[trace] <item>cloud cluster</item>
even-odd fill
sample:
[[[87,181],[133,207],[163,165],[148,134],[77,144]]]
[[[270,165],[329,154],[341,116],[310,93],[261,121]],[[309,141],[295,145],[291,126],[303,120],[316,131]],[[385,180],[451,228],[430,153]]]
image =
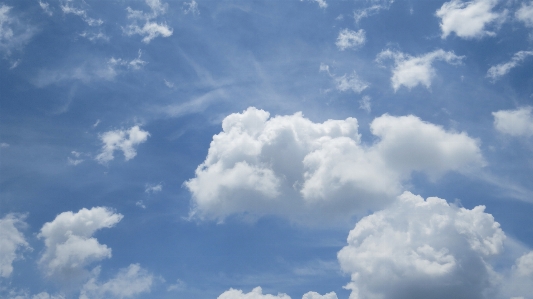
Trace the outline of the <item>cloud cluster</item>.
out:
[[[512,294],[505,291],[508,285],[516,275],[528,276],[532,274],[531,253],[525,255],[517,260],[517,265],[509,276],[494,271],[490,264],[492,258],[502,253],[506,236],[492,216],[484,212],[484,206],[467,209],[448,204],[445,200],[435,197],[425,199],[405,191],[394,204],[383,210],[361,219],[349,234],[346,246],[337,254],[342,270],[351,275],[351,282],[345,287],[352,291],[350,298],[487,298],[488,292],[499,295],[493,298],[505,298],[502,294],[518,296],[525,296],[531,292],[533,279],[528,280],[529,287],[524,287],[524,292],[513,290]]]
[[[105,207],[96,207],[89,210],[85,208],[76,213],[70,212],[64,212],[60,214],[51,222],[45,223],[37,237],[44,239],[45,246],[45,250],[39,262],[48,276],[57,276],[61,278],[67,278],[83,274],[83,268],[90,263],[111,257],[111,249],[104,245],[99,243],[97,239],[91,236],[99,229],[112,227],[124,217]]]
[[[13,263],[18,257],[17,251],[22,248],[29,248],[29,245],[23,235],[17,227],[24,226],[25,224],[23,216],[15,214],[9,214],[0,219],[0,277],[9,277],[13,271]]]
[[[9,56],[13,50],[21,48],[27,44],[35,32],[35,29],[21,21],[18,17],[14,15],[10,12],[12,7],[0,3],[0,51]],[[13,65],[16,67],[16,64]]]
[[[408,54],[387,49],[379,53],[376,60],[380,63],[385,59],[392,58],[395,63],[391,80],[392,86],[396,92],[402,85],[410,89],[420,84],[429,89],[432,81],[436,74],[433,64],[436,61],[441,60],[453,65],[456,65],[461,63],[464,56],[458,56],[451,52],[447,52],[441,49],[419,56],[412,56]]]
[[[93,276],[83,287],[80,293],[79,299],[108,299],[115,298],[119,299],[126,298],[130,298],[142,293],[149,292],[154,280],[154,276],[138,265],[140,264],[132,264],[126,268],[120,269],[117,275],[109,280],[103,283],[96,281],[101,269],[98,267],[93,270]]]
[[[506,75],[512,68],[516,67],[529,56],[533,56],[533,51],[519,51],[513,55],[511,61],[490,67],[487,73],[487,77],[491,78],[491,79],[495,80],[502,76]]]
[[[100,19],[96,19],[89,17],[88,16],[86,10],[78,7],[75,7],[72,5],[73,1],[71,0],[65,0],[61,6],[61,9],[64,14],[73,14],[80,17],[80,18],[90,26],[99,26],[103,24],[104,22]],[[40,1],[40,5],[43,10],[51,15],[51,13],[48,9],[48,4],[43,4],[42,5]]]
[[[134,147],[145,142],[150,135],[148,131],[144,131],[138,126],[134,126],[127,130],[115,130],[106,132],[101,135],[100,138],[104,145],[103,145],[101,153],[95,158],[99,163],[104,164],[114,159],[114,153],[117,149],[123,152],[126,161],[134,158],[137,154]]]
[[[453,32],[459,37],[466,39],[479,38],[486,36],[495,36],[494,32],[485,30],[487,26],[499,20],[503,20],[507,12],[494,12],[493,9],[498,4],[498,0],[476,0],[468,2],[464,2],[460,0],[453,0],[443,4],[441,8],[436,11],[436,16],[442,19],[440,25],[442,32],[441,37],[444,39]]]
[[[348,29],[344,29],[340,31],[336,41],[336,45],[339,49],[339,50],[343,51],[350,48],[358,48],[362,46],[366,41],[366,37],[365,32],[362,28],[357,31],[355,31]]]
[[[129,19],[133,20],[133,23],[124,28],[124,33],[127,35],[133,35],[137,34],[143,36],[142,42],[149,44],[150,41],[159,36],[168,37],[173,34],[173,29],[168,26],[167,24],[154,22],[154,19],[161,15],[165,14],[168,5],[163,3],[159,0],[145,0],[147,5],[151,8],[151,13],[145,13],[138,10],[134,10],[129,7],[127,9]]]
[[[502,110],[492,113],[494,117],[494,126],[499,132],[513,136],[517,137],[521,136],[528,137],[533,136],[533,113],[532,115],[533,108],[528,106],[529,107],[524,107],[513,110]]]
[[[403,191],[402,183],[408,180],[413,171],[423,172],[435,179],[447,171],[467,171],[471,168],[482,166],[484,162],[477,142],[464,133],[447,132],[441,127],[425,122],[414,116],[397,117],[386,115],[377,118],[370,124],[371,132],[378,140],[372,145],[362,144],[359,136],[357,119],[351,118],[314,123],[299,113],[292,115],[270,117],[268,112],[251,107],[241,113],[231,114],[224,119],[222,125],[223,131],[213,137],[206,160],[196,169],[196,177],[184,183],[192,194],[193,205],[191,217],[222,220],[232,214],[255,216],[270,214],[282,215],[293,221],[312,222],[327,220],[331,223],[347,220],[355,214],[382,207]]]

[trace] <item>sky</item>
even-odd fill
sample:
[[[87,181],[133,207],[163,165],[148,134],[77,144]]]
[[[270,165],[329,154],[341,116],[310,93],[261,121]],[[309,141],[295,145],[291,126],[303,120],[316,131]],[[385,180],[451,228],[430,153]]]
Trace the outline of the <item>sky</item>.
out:
[[[529,0],[282,0],[254,1],[226,0],[0,0],[0,298],[13,299],[183,298],[274,299],[533,298],[533,55],[533,2]]]

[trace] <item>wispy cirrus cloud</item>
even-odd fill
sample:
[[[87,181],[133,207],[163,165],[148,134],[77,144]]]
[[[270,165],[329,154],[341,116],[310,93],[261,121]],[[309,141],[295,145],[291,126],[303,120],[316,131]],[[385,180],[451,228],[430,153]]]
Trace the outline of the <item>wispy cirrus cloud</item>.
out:
[[[492,80],[496,80],[510,72],[510,70],[518,66],[528,57],[533,55],[533,51],[519,51],[513,55],[510,61],[490,67],[487,73],[487,77],[491,78]]]

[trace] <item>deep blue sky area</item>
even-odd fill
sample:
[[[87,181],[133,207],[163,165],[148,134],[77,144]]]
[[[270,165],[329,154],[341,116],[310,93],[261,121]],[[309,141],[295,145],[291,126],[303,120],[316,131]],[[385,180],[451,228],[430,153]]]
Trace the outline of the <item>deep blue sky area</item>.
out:
[[[0,0],[0,298],[13,299],[183,298],[270,299],[533,298],[533,2],[529,0],[276,0],[272,1],[208,0]]]

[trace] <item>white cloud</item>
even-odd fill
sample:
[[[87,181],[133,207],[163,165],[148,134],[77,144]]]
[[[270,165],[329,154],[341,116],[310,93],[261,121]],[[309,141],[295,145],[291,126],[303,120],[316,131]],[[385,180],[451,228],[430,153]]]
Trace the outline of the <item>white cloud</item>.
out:
[[[484,212],[485,206],[478,206],[470,210],[450,205],[444,200],[436,197],[431,197],[426,200],[405,191],[395,203],[386,209],[361,219],[349,234],[348,243],[338,254],[338,259],[342,269],[351,275],[351,281],[345,288],[352,290],[351,298],[485,298],[482,294],[489,290],[494,276],[488,260],[502,252],[505,235],[498,224],[491,215]]]
[[[309,292],[305,294],[304,294],[302,298],[303,299],[338,299],[338,298],[335,292],[332,292],[322,295],[316,292]]]
[[[104,22],[100,19],[96,19],[89,17],[88,16],[86,10],[83,9],[78,7],[75,7],[72,5],[73,1],[71,0],[67,0],[61,5],[61,9],[64,14],[73,14],[78,16],[85,22],[90,26],[99,26],[103,24]],[[47,4],[46,7],[48,7]]]
[[[183,3],[183,10],[184,14],[188,14],[190,13],[193,15],[199,15],[200,13],[197,2],[194,0],[190,1],[192,2],[187,2]]]
[[[337,38],[336,45],[339,49],[339,50],[343,51],[350,48],[358,48],[365,44],[366,40],[365,32],[362,28],[357,31],[355,31],[348,29],[344,29],[339,32],[339,34]]]
[[[479,38],[486,36],[495,36],[494,32],[485,30],[486,27],[492,23],[505,18],[506,12],[493,12],[493,8],[498,4],[498,0],[476,0],[468,2],[463,2],[460,0],[453,0],[443,4],[441,8],[436,11],[436,16],[442,19],[440,25],[442,32],[441,36],[443,39],[453,32],[459,37],[466,39]]]
[[[138,53],[138,57],[130,61],[124,60],[120,58],[116,60],[113,56],[109,61],[108,64],[113,67],[118,66],[124,66],[130,69],[137,70],[138,70],[148,62],[141,60],[142,52],[139,48]]]
[[[145,0],[147,5],[152,9],[151,13],[145,13],[141,11],[131,9],[130,7],[127,8],[128,14],[128,18],[133,20],[134,22],[123,29],[125,34],[129,36],[137,34],[143,36],[142,41],[147,44],[153,39],[159,36],[168,37],[173,34],[173,29],[166,24],[153,21],[157,17],[166,13],[167,4],[163,4],[160,0]],[[138,25],[140,21],[142,25]]]
[[[41,1],[42,0],[40,0],[38,1],[41,8],[44,12],[50,16],[54,15],[52,14],[54,13],[50,10],[49,5],[49,3]]]
[[[74,157],[68,157],[67,160],[69,165],[76,166],[80,164],[85,161],[83,159],[79,159],[82,154],[83,153],[75,152],[77,151],[72,151],[71,154]]]
[[[29,41],[35,32],[35,29],[22,21],[18,17],[14,15],[10,12],[12,7],[0,3],[0,51],[4,53],[9,56],[12,52],[12,50],[19,49],[26,45]]]
[[[327,8],[328,5],[326,1],[324,0],[307,0],[311,2],[316,2],[319,6],[321,8],[325,8],[323,9]],[[299,1],[303,1],[305,0],[301,0]]]
[[[377,14],[381,10],[389,9],[390,7],[394,2],[394,0],[370,0],[371,6],[361,9],[354,11],[353,16],[356,23],[359,23],[360,20],[369,16]]]
[[[533,2],[532,0],[529,4],[523,3],[522,4],[521,8],[515,13],[515,17],[519,20],[525,23],[525,25],[529,27],[533,27]]]
[[[186,289],[187,288],[187,284],[183,281],[179,279],[177,279],[175,284],[170,285],[167,289],[167,291],[182,291]]]
[[[517,66],[529,56],[533,56],[533,51],[520,51],[516,53],[512,57],[511,61],[501,64],[500,64],[490,67],[487,73],[487,77],[491,78],[491,79],[495,80],[502,76],[506,75],[511,69]]]
[[[152,193],[161,192],[162,190],[162,184],[160,183],[158,184],[147,184],[145,188],[145,193]]]
[[[102,152],[95,158],[99,163],[104,164],[114,159],[114,153],[117,149],[123,152],[126,161],[134,158],[137,154],[134,147],[145,142],[150,135],[148,131],[144,131],[137,126],[134,126],[127,130],[115,130],[106,132],[99,137],[103,143]]]
[[[9,214],[0,219],[0,277],[8,278],[13,271],[13,262],[20,257],[17,253],[21,248],[30,248],[24,236],[17,227],[25,226],[24,216],[15,214]]]
[[[396,92],[402,85],[410,89],[421,84],[429,89],[431,85],[431,81],[435,77],[436,72],[432,64],[437,60],[441,60],[453,65],[461,63],[464,56],[458,56],[451,52],[446,52],[441,49],[419,56],[413,56],[400,52],[396,52],[388,49],[379,53],[376,60],[381,63],[386,58],[390,58],[394,59],[395,63],[391,80],[392,86]]]
[[[96,207],[89,210],[85,208],[76,213],[70,212],[64,212],[60,214],[51,222],[45,223],[37,237],[44,239],[45,245],[45,250],[38,263],[44,268],[47,276],[58,276],[65,278],[78,275],[83,272],[83,267],[93,262],[111,257],[111,249],[104,245],[99,243],[92,235],[99,229],[112,227],[124,217],[105,207]]]
[[[256,287],[250,293],[245,293],[241,290],[231,289],[221,294],[217,299],[292,299],[288,295],[281,293],[277,295],[266,294],[262,294],[262,287]]]
[[[330,72],[329,66],[325,64],[321,63],[320,68],[320,72],[326,72],[330,77],[334,79],[335,84],[335,88],[339,91],[344,92],[351,90],[356,93],[360,93],[370,85],[368,83],[360,79],[355,71],[350,75],[345,74],[342,76],[336,76]]]
[[[98,266],[93,272],[93,276],[82,288],[79,299],[93,299],[130,298],[142,293],[149,292],[152,286],[155,277],[137,264],[132,264],[126,268],[120,269],[118,274],[103,284],[97,281],[99,275],[100,269]]]
[[[522,136],[528,137],[533,136],[533,116],[532,112],[533,108],[528,106],[529,107],[524,107],[513,110],[502,110],[492,113],[494,117],[494,126],[499,132],[513,136],[517,137]]]
[[[196,177],[184,183],[192,194],[193,204],[190,217],[221,220],[232,214],[255,216],[273,214],[287,217],[295,222],[314,223],[326,220],[331,223],[344,221],[355,214],[382,207],[403,191],[402,182],[408,181],[413,171],[420,171],[435,179],[447,171],[466,171],[484,164],[477,142],[463,133],[448,132],[438,126],[424,122],[414,116],[397,117],[386,115],[376,118],[371,124],[371,133],[380,139],[370,146],[361,143],[356,119],[330,120],[323,123],[314,123],[299,114],[269,118],[269,113],[252,107],[243,112],[229,115],[222,121],[223,132],[214,136],[206,160],[196,169]]]
[[[371,100],[370,96],[363,96],[362,100],[359,101],[360,105],[360,108],[368,113],[372,112],[371,111]]]
[[[46,292],[42,292],[38,294],[32,296],[31,299],[65,299],[65,297],[64,296],[59,294],[55,295],[50,295],[50,294]]]

